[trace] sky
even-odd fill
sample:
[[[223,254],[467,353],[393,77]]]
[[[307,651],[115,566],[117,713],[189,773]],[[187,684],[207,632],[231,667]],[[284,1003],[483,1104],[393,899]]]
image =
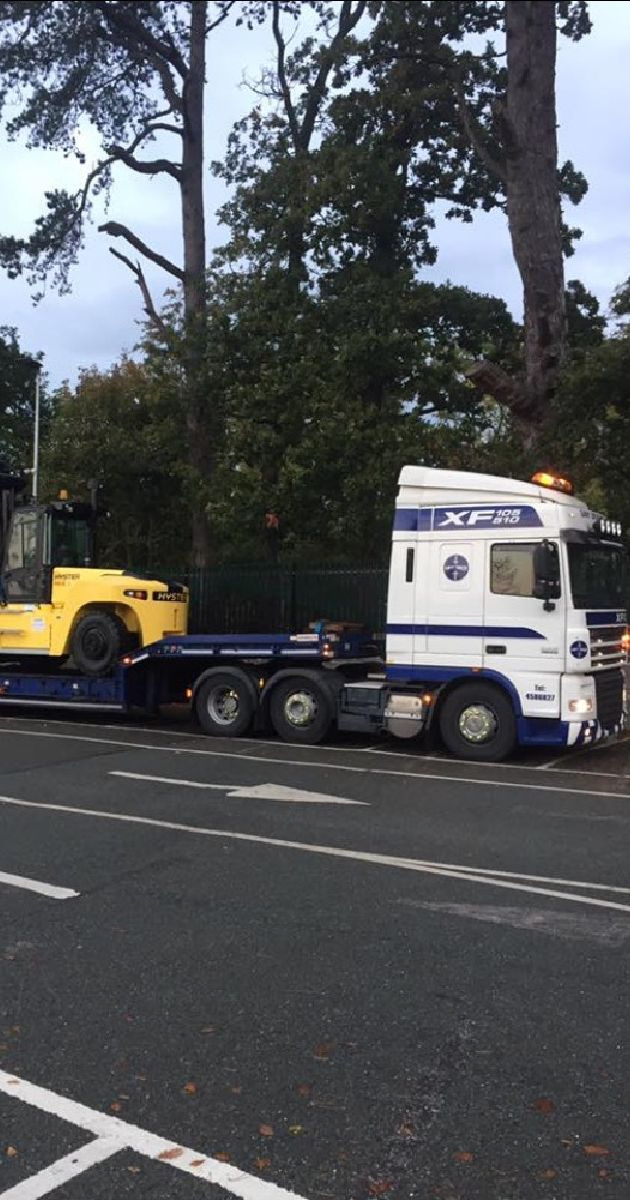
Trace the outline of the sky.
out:
[[[570,158],[589,181],[588,195],[577,208],[569,207],[565,216],[584,231],[575,254],[566,264],[566,278],[580,278],[606,308],[615,287],[630,276],[630,81],[630,0],[596,0],[590,4],[593,32],[577,44],[559,38],[557,80],[560,161]],[[52,290],[34,307],[26,281],[0,277],[0,325],[16,326],[22,348],[32,354],[42,351],[51,387],[67,379],[73,384],[82,368],[108,369],[124,351],[132,352],[138,339],[143,312],[139,291],[127,269],[108,253],[109,240],[94,227],[88,231],[85,248],[72,275],[72,293],[60,297]],[[222,158],[231,126],[252,107],[253,97],[243,80],[256,78],[261,66],[271,61],[270,29],[246,31],[225,25],[213,34],[209,44],[206,128],[207,180],[206,189],[208,246],[220,245],[226,235],[214,216],[225,195],[222,184],[210,175],[209,162]],[[440,220],[435,234],[439,252],[436,265],[424,275],[438,283],[446,280],[504,298],[517,318],[521,310],[521,290],[502,213],[479,214],[471,225]],[[43,212],[43,192],[56,187],[78,188],[83,169],[54,152],[27,149],[22,142],[9,143],[0,130],[0,234],[19,236],[29,233],[35,218]],[[149,244],[177,262],[181,262],[181,241],[177,187],[168,179],[151,180],[120,167],[115,183],[108,218],[125,222]],[[170,283],[162,272],[149,266],[145,272],[157,301]],[[98,142],[88,128],[81,138],[90,163],[98,158]]]

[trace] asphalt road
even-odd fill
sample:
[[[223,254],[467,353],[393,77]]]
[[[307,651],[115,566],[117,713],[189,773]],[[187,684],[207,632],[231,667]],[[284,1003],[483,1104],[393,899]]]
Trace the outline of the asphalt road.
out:
[[[0,722],[0,1197],[27,1200],[52,1193],[56,1200],[202,1200],[288,1200],[498,1200],[626,1198],[630,1195],[628,993],[630,958],[630,742],[554,760],[548,753],[525,756],[508,766],[472,766],[402,748],[341,741],[324,748],[294,748],[271,741],[219,742],[195,736],[188,728],[4,716]]]

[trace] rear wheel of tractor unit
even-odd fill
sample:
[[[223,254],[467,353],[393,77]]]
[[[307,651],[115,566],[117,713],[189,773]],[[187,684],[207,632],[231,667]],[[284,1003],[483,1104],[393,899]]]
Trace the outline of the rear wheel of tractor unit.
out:
[[[86,612],[78,621],[72,633],[70,645],[70,655],[75,668],[86,675],[96,677],[105,675],[111,672],[124,652],[129,639],[128,632],[123,622],[112,613],[95,609]]]
[[[323,740],[331,726],[334,714],[334,705],[331,693],[324,683],[315,677],[306,674],[295,676],[278,683],[271,693],[270,708],[271,721],[275,731],[284,741],[309,744],[316,744]]]
[[[459,686],[445,698],[439,714],[439,728],[444,743],[452,754],[462,759],[491,762],[500,761],[509,755],[516,743],[516,721],[512,706],[507,696],[498,688],[482,681]]]

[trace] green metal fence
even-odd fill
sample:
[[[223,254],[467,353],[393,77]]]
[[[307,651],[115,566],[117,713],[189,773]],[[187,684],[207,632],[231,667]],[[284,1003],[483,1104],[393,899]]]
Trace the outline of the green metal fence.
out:
[[[364,567],[294,567],[257,565],[249,567],[223,566],[200,570],[169,571],[165,574],[186,584],[190,590],[190,632],[230,633],[280,631],[289,632],[305,630],[311,622],[322,619],[351,621],[364,625],[372,632],[384,630],[388,568],[382,566]]]

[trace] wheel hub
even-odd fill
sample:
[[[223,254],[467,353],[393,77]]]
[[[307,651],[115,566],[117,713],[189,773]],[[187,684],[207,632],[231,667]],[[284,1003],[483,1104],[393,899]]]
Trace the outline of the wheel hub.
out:
[[[230,725],[235,721],[239,712],[239,697],[237,691],[229,687],[219,687],[210,692],[207,703],[208,714],[216,724]]]
[[[284,714],[287,721],[292,727],[301,728],[309,725],[314,721],[317,711],[317,703],[313,694],[302,691],[289,694],[284,702]]]
[[[482,704],[469,705],[462,710],[459,716],[458,725],[460,734],[468,743],[477,744],[487,742],[495,736],[498,726],[496,715],[490,708]]]

